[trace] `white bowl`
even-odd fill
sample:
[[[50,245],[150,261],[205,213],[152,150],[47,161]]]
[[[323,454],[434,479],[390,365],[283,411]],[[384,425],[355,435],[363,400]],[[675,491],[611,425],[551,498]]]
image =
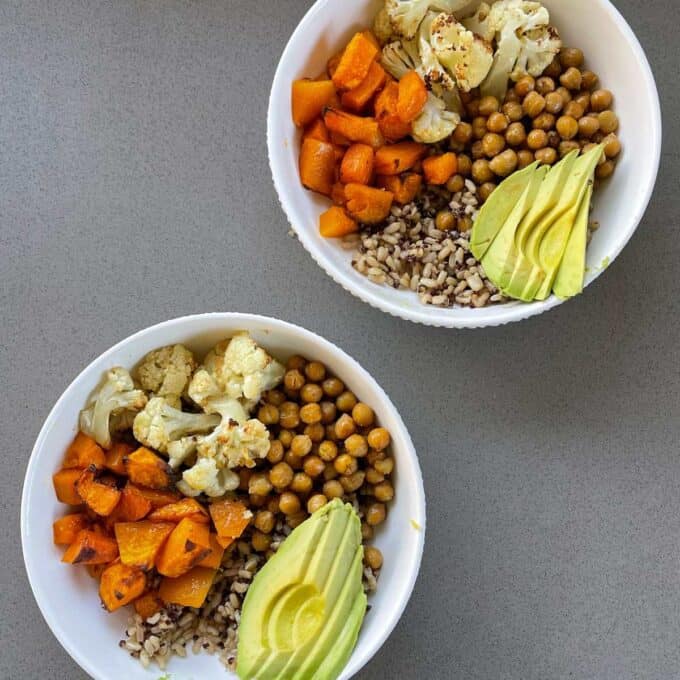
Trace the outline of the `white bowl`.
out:
[[[305,190],[299,182],[298,157],[300,134],[291,121],[291,84],[294,79],[321,74],[329,57],[337,52],[358,29],[370,27],[381,0],[318,0],[297,27],[283,53],[273,82],[268,113],[268,147],[271,170],[281,204],[301,242],[321,267],[345,289],[377,308],[401,318],[434,326],[472,328],[498,325],[527,318],[557,306],[561,301],[554,296],[542,302],[526,303],[515,302],[481,309],[443,309],[422,305],[415,294],[374,284],[351,268],[351,254],[343,250],[335,240],[322,238],[317,231],[319,214],[328,207],[328,200]],[[661,145],[661,116],[657,90],[648,61],[634,33],[609,0],[543,0],[566,45],[578,46],[585,51],[588,66],[600,76],[602,85],[615,93],[614,107],[621,121],[620,134],[624,150],[613,178],[594,195],[594,217],[601,225],[588,250],[586,285],[595,280],[618,255],[631,237],[642,218],[652,193],[659,165]]]
[[[95,581],[82,569],[60,563],[63,550],[52,544],[52,521],[66,513],[67,507],[56,500],[51,481],[52,474],[59,469],[65,449],[77,432],[78,413],[106,370],[116,364],[131,368],[150,350],[167,344],[184,343],[199,354],[204,353],[218,341],[240,330],[249,330],[254,338],[275,355],[284,358],[297,353],[321,360],[362,399],[374,407],[381,422],[392,434],[395,462],[395,498],[385,524],[376,534],[376,543],[385,557],[378,590],[368,599],[372,607],[367,615],[356,647],[342,675],[346,679],[357,673],[379,649],[398,621],[410,597],[418,572],[423,551],[425,524],[425,501],[421,473],[414,448],[403,421],[388,397],[371,376],[354,360],[330,342],[302,328],[274,319],[245,314],[216,313],[174,319],[138,332],[107,351],[89,365],[67,388],[50,413],[37,439],[27,470],[22,496],[21,525],[24,560],[33,591],[44,618],[63,647],[86,672],[98,680],[118,680],[122,678],[157,678],[162,674],[155,665],[146,670],[118,646],[129,612],[106,613],[101,607]],[[189,678],[234,678],[215,657],[205,654],[170,661],[168,671],[174,680]]]

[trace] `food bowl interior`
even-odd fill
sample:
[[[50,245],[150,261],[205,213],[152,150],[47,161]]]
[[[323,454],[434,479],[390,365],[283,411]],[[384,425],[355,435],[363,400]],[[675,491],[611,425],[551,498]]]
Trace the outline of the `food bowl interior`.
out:
[[[295,78],[314,77],[324,72],[328,58],[338,52],[355,32],[370,25],[381,4],[380,0],[319,0],[298,27],[283,54],[272,89],[268,125],[268,140],[271,168],[281,203],[301,241],[323,269],[347,290],[374,306],[399,317],[427,324],[450,327],[478,327],[502,324],[535,315],[560,303],[554,296],[543,302],[508,304],[480,309],[441,309],[422,305],[415,294],[375,285],[351,268],[351,253],[342,249],[337,241],[320,237],[318,230],[319,214],[328,208],[328,200],[304,189],[300,184],[297,165],[300,134],[291,121],[291,83]],[[588,250],[586,285],[592,282],[621,251],[639,224],[650,198],[659,164],[661,135],[660,109],[655,83],[645,56],[633,33],[616,9],[606,0],[542,0],[551,13],[551,22],[558,27],[565,45],[583,48],[588,67],[600,76],[601,86],[612,91],[615,97],[614,108],[619,117],[623,152],[613,176],[595,192],[593,217],[600,225]]]
[[[375,544],[383,551],[385,560],[377,591],[369,599],[371,608],[366,617],[358,643],[342,677],[350,678],[371,658],[396,624],[409,598],[419,567],[424,542],[425,506],[421,474],[409,436],[399,415],[380,387],[357,363],[332,344],[305,330],[276,320],[240,314],[212,314],[174,320],[145,330],[125,340],[98,358],[79,375],[62,396],[50,414],[36,443],[27,472],[22,501],[22,539],[27,570],[33,590],[44,617],[63,646],[88,673],[99,680],[118,680],[122,677],[147,677],[157,679],[162,673],[155,664],[146,670],[117,645],[123,634],[129,611],[107,614],[100,605],[96,583],[83,569],[60,563],[63,550],[52,544],[52,521],[67,513],[67,506],[60,504],[54,494],[51,477],[60,467],[65,449],[77,432],[78,413],[106,370],[116,364],[131,368],[150,350],[167,344],[184,343],[201,357],[219,341],[239,330],[248,330],[258,342],[276,357],[284,360],[297,352],[322,361],[362,399],[374,407],[380,422],[392,433],[395,462],[395,497],[386,522],[376,534]],[[172,659],[167,669],[173,679],[236,677],[226,672],[217,658],[206,654]]]

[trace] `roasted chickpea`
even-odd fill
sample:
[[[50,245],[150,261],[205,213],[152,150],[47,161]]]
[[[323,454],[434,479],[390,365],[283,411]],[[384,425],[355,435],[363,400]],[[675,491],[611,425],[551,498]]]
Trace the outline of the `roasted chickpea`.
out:
[[[394,496],[394,491],[393,487],[391,483],[386,481],[376,485],[373,492],[376,499],[381,502],[387,502],[391,500]]]
[[[449,210],[440,210],[437,214],[435,218],[435,225],[438,230],[443,231],[448,231],[452,229],[455,225],[456,219],[454,214]]]
[[[599,79],[597,75],[593,72],[585,69],[582,73],[582,88],[586,90],[593,90],[597,86]]]
[[[582,117],[578,122],[579,126],[579,133],[581,137],[590,138],[597,132],[599,131],[600,125],[598,118],[592,115]]]
[[[389,446],[391,439],[389,432],[385,428],[379,427],[371,430],[369,433],[367,438],[369,446],[376,451],[381,451],[385,449]]]
[[[520,98],[517,94],[514,88],[509,88],[506,93],[504,99],[504,103],[520,103]]]
[[[557,152],[554,148],[550,147],[546,147],[535,152],[535,158],[539,163],[547,165],[553,165],[557,160],[558,156]]]
[[[269,450],[267,454],[267,459],[270,463],[274,464],[279,462],[283,459],[284,455],[284,448],[282,442],[279,440],[274,440],[270,442],[270,446]]]
[[[335,398],[339,396],[344,391],[345,387],[343,382],[337,378],[331,377],[324,380],[322,384],[322,388],[325,394],[330,397]]]
[[[483,144],[481,140],[477,140],[472,146],[471,151],[472,159],[475,161],[481,159],[485,157]]]
[[[358,465],[356,458],[353,457],[348,454],[342,454],[336,458],[333,462],[336,471],[342,475],[350,475],[357,471]]]
[[[545,70],[543,75],[551,78],[556,79],[561,75],[562,71],[562,67],[560,62],[559,57],[556,56],[549,66]]]
[[[510,149],[498,155],[490,161],[489,166],[492,171],[497,175],[504,178],[514,172],[518,164],[518,160],[516,152]]]
[[[497,187],[497,185],[492,182],[487,182],[478,187],[477,194],[481,202],[486,202],[490,196]],[[493,167],[493,160],[491,164]]]
[[[585,115],[590,109],[590,102],[591,96],[589,92],[581,92],[574,97],[573,101],[579,104],[582,108]]]
[[[373,546],[366,546],[364,549],[364,561],[371,569],[375,571],[379,570],[382,566],[383,562],[383,556],[379,549]]]
[[[487,121],[487,128],[490,132],[495,133],[501,133],[505,131],[508,127],[509,123],[509,119],[504,114],[499,112],[496,112],[491,114]]]
[[[287,370],[296,370],[301,371],[305,368],[307,361],[302,357],[298,355],[294,355],[289,358],[286,364]]]
[[[339,440],[336,434],[335,429],[335,423],[331,423],[326,425],[326,431],[325,438],[330,441],[334,442],[338,442]]]
[[[268,425],[273,425],[278,423],[279,417],[279,411],[277,407],[271,404],[265,404],[258,409],[257,417],[263,424]]]
[[[242,469],[238,471],[239,479],[239,489],[244,491],[248,490],[249,484],[250,479],[253,473],[253,471],[249,469]]]
[[[452,139],[459,143],[463,145],[467,144],[471,141],[473,134],[473,128],[469,123],[465,122],[460,122],[457,126],[452,135]]]
[[[303,458],[294,454],[293,452],[289,450],[285,453],[284,457],[284,461],[294,470],[298,470],[302,468]]]
[[[580,146],[578,142],[572,141],[562,141],[559,145],[559,154],[561,158],[567,155],[571,152],[575,150],[579,150]]]
[[[305,367],[305,374],[308,379],[313,382],[319,382],[323,381],[326,375],[326,370],[325,366],[321,363],[317,361],[310,361]]]
[[[293,402],[284,402],[279,409],[279,424],[286,429],[295,429],[300,424],[299,411],[298,405]]]
[[[323,472],[323,476],[324,482],[336,479],[339,475],[339,474],[332,465],[327,465]]]
[[[543,130],[537,129],[539,130],[532,130],[527,137],[527,146],[533,151],[546,147],[548,143],[548,138],[547,133]]]
[[[270,548],[271,542],[271,536],[267,534],[263,533],[259,531],[253,531],[251,538],[251,543],[254,550],[258,552],[264,552]]]
[[[581,118],[585,113],[584,109],[580,103],[574,99],[566,105],[563,112],[565,116],[569,116],[577,120]]]
[[[323,486],[323,494],[330,500],[337,498],[341,498],[344,494],[344,490],[342,486],[339,481],[334,479],[325,482]]]
[[[380,524],[385,520],[386,514],[386,509],[384,503],[373,503],[367,508],[365,518],[366,516],[366,522],[371,526],[376,526]]]
[[[568,69],[572,67],[579,68],[584,62],[584,54],[580,49],[574,48],[562,48],[559,55],[560,62],[563,67]]]
[[[373,528],[365,522],[362,522],[361,529],[362,538],[364,541],[373,539],[374,532]]]
[[[534,155],[531,151],[527,150],[520,150],[518,153],[518,169],[523,169],[527,167],[532,164],[535,160]]]
[[[548,131],[548,144],[551,148],[558,149],[561,139],[559,135],[555,130]]]
[[[487,126],[487,118],[480,116],[473,119],[472,126],[472,132],[474,140],[481,140],[488,131]]]
[[[329,401],[323,401],[320,403],[321,417],[321,423],[328,424],[334,422],[337,414],[337,409],[334,403]]]
[[[453,194],[463,191],[465,187],[465,182],[464,177],[460,174],[456,174],[449,179],[446,185],[447,191]]]
[[[370,450],[367,456],[367,461],[369,465],[374,465],[376,461],[385,459],[387,455],[385,451]]]
[[[619,126],[619,121],[617,116],[612,110],[607,110],[599,113],[598,118],[600,125],[600,130],[606,135],[616,132]]]
[[[341,394],[340,394],[336,400],[336,406],[338,410],[344,413],[348,413],[353,409],[357,402],[357,398],[351,391],[345,391]]]
[[[292,454],[298,457],[303,457],[310,453],[313,444],[311,439],[309,436],[302,434],[298,434],[293,439],[291,443],[290,450]]]
[[[374,485],[382,482],[385,480],[385,476],[373,467],[369,467],[366,471],[365,479],[367,483]]]
[[[286,399],[285,394],[279,390],[273,389],[265,392],[264,396],[265,402],[272,405],[277,407],[281,405]]]
[[[505,147],[505,140],[501,135],[494,133],[488,133],[483,137],[482,143],[485,154],[490,160],[502,152]]]
[[[595,174],[598,179],[602,180],[606,179],[612,175],[615,169],[615,165],[613,161],[607,160],[606,162],[596,168]]]
[[[519,79],[515,84],[514,89],[516,93],[520,99],[525,99],[529,94],[535,90],[536,81],[532,76],[528,75]]]
[[[341,476],[339,480],[343,488],[346,493],[353,493],[360,489],[364,482],[365,478],[365,471],[357,471],[353,473],[354,474]]]
[[[279,502],[280,511],[286,515],[293,515],[300,511],[301,503],[300,505],[300,500],[296,494],[289,492],[283,492],[280,497]]]
[[[312,514],[327,504],[328,501],[325,495],[321,494],[315,494],[308,499],[307,504],[307,510],[309,514]]]
[[[384,475],[389,476],[392,472],[394,468],[394,459],[387,457],[380,460],[376,460],[373,464],[374,468],[379,472]]]
[[[610,134],[603,140],[605,156],[609,159],[617,157],[621,151],[621,144],[619,138],[614,134]]]
[[[505,138],[508,145],[514,147],[522,146],[526,140],[526,132],[523,124],[519,122],[513,122],[508,128],[505,134]]]
[[[546,111],[551,114],[555,115],[559,113],[563,110],[564,106],[564,102],[561,95],[557,92],[551,92],[545,95],[546,103]]]
[[[458,157],[458,174],[464,177],[469,177],[471,173],[472,166],[472,162],[469,156],[461,153]]]
[[[492,96],[485,96],[480,100],[479,109],[479,115],[488,117],[493,113],[500,111],[500,104],[496,97]]]
[[[566,115],[559,118],[556,124],[556,128],[563,140],[571,140],[577,136],[579,129],[578,123],[576,119]]]
[[[295,434],[289,430],[283,429],[279,431],[278,439],[285,448],[288,448],[290,445]]]
[[[546,105],[546,101],[544,97],[536,92],[530,92],[525,98],[523,102],[523,109],[526,115],[532,118],[534,118],[541,114],[544,110]]]
[[[307,513],[303,510],[287,516],[286,521],[287,525],[294,529],[305,521],[308,517]]]
[[[572,100],[572,96],[568,89],[562,86],[560,86],[556,91],[561,97],[565,106]]]
[[[313,479],[322,474],[326,466],[320,456],[312,454],[306,457],[303,462],[303,469],[306,474]]]
[[[494,180],[494,174],[490,168],[488,160],[484,159],[479,159],[474,162],[472,168],[472,177],[477,184],[482,184],[486,182]]]
[[[294,369],[286,372],[284,376],[284,385],[286,389],[292,391],[296,391],[300,390],[305,383],[305,379],[302,373],[298,369]]]
[[[325,437],[325,429],[324,425],[319,422],[311,423],[306,425],[303,431],[303,434],[308,436],[314,444],[320,443]]]
[[[457,231],[462,234],[468,232],[472,229],[473,223],[472,218],[468,216],[464,216],[457,219]]]
[[[545,112],[537,116],[533,121],[533,129],[541,129],[547,132],[554,128],[556,120],[555,116],[552,113]]]
[[[609,90],[599,89],[591,93],[591,110],[598,113],[610,108],[613,102],[613,95]]]
[[[248,484],[248,493],[260,496],[267,496],[272,491],[273,487],[266,473],[262,472],[258,472],[251,475]]]
[[[316,403],[320,402],[323,396],[323,391],[321,387],[314,383],[306,383],[300,390],[300,397],[303,402],[308,403]]]
[[[306,494],[311,491],[313,484],[312,478],[303,472],[296,472],[290,485],[291,490],[297,493]]]
[[[350,455],[356,458],[366,457],[368,450],[368,444],[365,437],[359,434],[352,434],[344,442],[346,452]]]
[[[356,425],[352,418],[347,414],[342,414],[335,424],[335,432],[337,437],[342,440],[346,439],[356,431]]]
[[[254,520],[254,526],[260,531],[264,533],[270,533],[275,528],[275,516],[270,510],[261,510],[256,513]]]
[[[479,115],[480,100],[477,98],[471,100],[465,104],[465,108],[467,113],[470,118],[473,118]]]
[[[503,112],[511,123],[520,121],[523,118],[524,114],[523,108],[519,102],[509,102],[503,105]]]
[[[286,488],[291,483],[294,474],[293,470],[289,464],[285,462],[280,462],[272,467],[269,473],[269,479],[273,486],[278,490]]]
[[[270,498],[266,506],[268,511],[274,515],[276,515],[280,512],[279,505],[279,496],[275,495]]]
[[[299,416],[301,421],[306,424],[311,424],[320,423],[322,419],[322,414],[320,405],[317,403],[307,403],[300,409]]]
[[[574,67],[569,67],[560,77],[560,81],[561,85],[572,91],[579,91],[582,84],[582,75],[579,69]]]
[[[541,76],[536,81],[536,91],[540,94],[545,96],[549,93],[554,92],[556,88],[556,84],[553,78],[545,76]]]

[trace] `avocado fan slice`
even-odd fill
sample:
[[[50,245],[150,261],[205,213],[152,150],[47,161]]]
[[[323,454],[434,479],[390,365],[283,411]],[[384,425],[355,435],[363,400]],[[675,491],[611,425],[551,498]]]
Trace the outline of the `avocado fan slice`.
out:
[[[511,276],[514,266],[515,244],[514,238],[517,226],[535,200],[547,170],[539,167],[535,163],[532,167],[532,172],[530,180],[522,194],[483,257],[481,261],[485,274],[498,288],[502,289],[505,281]]]
[[[582,293],[585,273],[588,223],[593,186],[589,185],[584,196],[561,263],[556,275],[552,290],[559,299],[566,299]]]
[[[529,183],[538,164],[534,163],[519,171],[514,173],[504,180],[491,195],[481,208],[473,226],[470,245],[471,252],[478,261],[482,258],[515,207]]]

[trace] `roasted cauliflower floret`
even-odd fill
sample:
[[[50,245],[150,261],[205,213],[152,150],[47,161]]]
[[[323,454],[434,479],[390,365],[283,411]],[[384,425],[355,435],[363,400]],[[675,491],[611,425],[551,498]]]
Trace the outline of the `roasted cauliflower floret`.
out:
[[[136,377],[141,387],[156,396],[166,397],[174,405],[179,407],[179,398],[185,393],[197,363],[193,353],[181,344],[178,344],[157,349],[147,354],[136,368]]]
[[[412,136],[417,141],[425,143],[436,143],[450,136],[453,132],[461,119],[458,113],[446,110],[446,105],[444,101],[436,96],[430,91],[425,107],[419,117],[413,122],[412,131]]]
[[[110,448],[112,423],[115,429],[119,429],[119,421],[129,421],[130,414],[138,411],[146,406],[147,398],[142,390],[136,389],[130,373],[122,367],[114,367],[107,372],[104,381],[93,397],[90,403],[80,414],[80,428],[82,432],[92,437],[101,447]]]
[[[423,19],[430,9],[452,14],[462,9],[469,4],[469,0],[386,0],[385,7],[389,16],[394,32],[408,39],[414,38]]]
[[[183,473],[183,477],[177,484],[177,488],[186,496],[197,496],[202,493],[212,497],[219,497],[237,488],[239,484],[239,475],[227,468],[219,468],[214,458],[202,458],[191,468]]]

